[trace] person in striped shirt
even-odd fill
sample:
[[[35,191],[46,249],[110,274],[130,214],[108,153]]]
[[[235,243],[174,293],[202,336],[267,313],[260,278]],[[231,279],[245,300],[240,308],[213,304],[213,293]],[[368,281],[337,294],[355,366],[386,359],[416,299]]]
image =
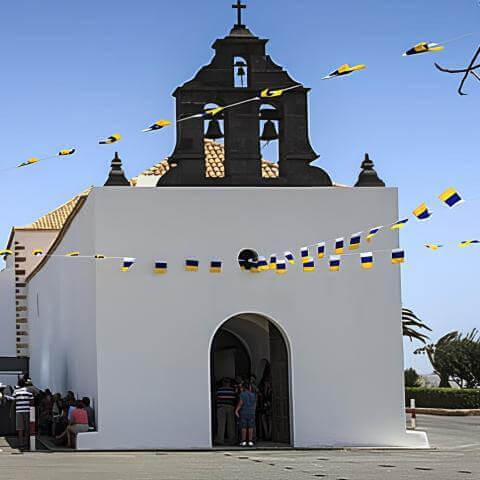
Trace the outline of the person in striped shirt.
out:
[[[227,378],[223,378],[221,387],[217,389],[215,398],[216,402],[217,432],[216,443],[219,445],[224,445],[226,436],[228,445],[234,445],[236,438],[236,429],[234,412],[237,399],[236,391],[231,386],[231,381]]]
[[[4,396],[9,400],[15,401],[16,417],[16,428],[18,436],[19,447],[25,447],[29,436],[30,424],[30,407],[33,406],[34,395],[26,388],[24,379],[19,379],[18,386],[14,391],[12,396]]]

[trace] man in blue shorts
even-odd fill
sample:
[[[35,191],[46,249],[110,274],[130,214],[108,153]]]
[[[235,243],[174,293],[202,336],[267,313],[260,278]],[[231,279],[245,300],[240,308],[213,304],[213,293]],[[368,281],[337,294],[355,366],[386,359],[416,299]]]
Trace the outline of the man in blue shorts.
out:
[[[240,386],[240,390],[239,401],[236,408],[235,413],[239,420],[241,431],[241,441],[240,446],[247,446],[254,447],[253,437],[254,439],[254,431],[256,423],[255,419],[256,405],[256,396],[251,385],[242,383]]]

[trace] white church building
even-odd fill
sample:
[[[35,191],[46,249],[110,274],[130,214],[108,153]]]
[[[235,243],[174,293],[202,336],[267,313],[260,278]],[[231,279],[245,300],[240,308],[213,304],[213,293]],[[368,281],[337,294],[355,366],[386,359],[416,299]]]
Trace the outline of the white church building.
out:
[[[30,356],[30,374],[37,387],[93,398],[98,431],[78,434],[78,450],[144,449],[208,449],[215,446],[215,389],[222,378],[255,375],[259,382],[267,375],[272,385],[272,444],[300,448],[359,446],[366,447],[428,447],[424,432],[406,432],[403,375],[400,266],[392,264],[389,251],[398,247],[398,233],[387,229],[351,255],[342,255],[340,271],[332,272],[328,267],[336,238],[344,237],[347,244],[351,234],[378,225],[387,225],[398,218],[397,188],[385,187],[367,157],[355,187],[336,186],[325,171],[309,164],[318,158],[308,139],[308,89],[301,85],[280,95],[266,97],[209,115],[176,123],[177,145],[170,157],[133,181],[126,180],[120,159],[116,154],[105,186],[92,188],[75,198],[50,234],[16,241],[14,228],[9,246],[27,245],[20,257],[31,257],[33,248],[45,250],[25,272],[20,295],[11,269],[20,269],[17,250],[0,276],[1,305],[8,305],[12,315],[1,319],[0,329],[8,328],[17,353]],[[265,53],[267,40],[256,37],[239,20],[227,37],[214,42],[215,56],[196,76],[175,91],[177,120],[203,113],[206,105],[228,105],[257,97],[266,89],[287,88],[298,84]],[[289,250],[297,261],[281,276],[270,270],[252,274],[251,264],[276,252],[279,262]],[[317,270],[305,273],[298,252],[305,245],[326,241],[325,258],[318,259],[314,248],[309,249]],[[266,140],[278,143],[278,165],[263,161],[260,147]],[[375,250],[373,269],[360,269],[360,252]],[[17,318],[27,333],[28,344],[12,337]],[[13,314],[13,290],[26,308]],[[168,272],[159,276],[154,270],[155,262],[167,262]],[[137,259],[127,272],[121,271],[123,256]],[[212,260],[222,261],[221,273],[209,272]],[[198,261],[198,271],[186,271],[185,261]],[[372,398],[371,378],[381,379]],[[81,252],[77,257],[65,256],[71,252]]]

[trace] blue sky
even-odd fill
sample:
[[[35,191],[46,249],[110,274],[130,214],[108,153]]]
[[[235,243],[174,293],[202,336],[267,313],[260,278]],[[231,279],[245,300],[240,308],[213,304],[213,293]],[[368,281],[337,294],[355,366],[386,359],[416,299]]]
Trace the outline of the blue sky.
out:
[[[480,246],[467,249],[449,247],[434,253],[421,246],[428,241],[452,245],[459,240],[479,237],[478,199],[448,213],[435,197],[447,186],[456,186],[466,198],[480,196],[480,165],[477,158],[480,85],[474,78],[465,86],[470,96],[460,97],[455,93],[460,77],[440,73],[433,68],[434,60],[451,67],[465,66],[480,40],[480,8],[475,0],[400,1],[376,0],[295,0],[250,0],[246,16],[248,26],[257,35],[271,40],[267,48],[273,60],[286,68],[294,78],[312,88],[310,99],[310,132],[312,144],[321,157],[317,162],[339,183],[354,184],[364,152],[369,152],[379,173],[389,186],[399,186],[401,214],[407,215],[423,200],[438,214],[427,224],[412,223],[402,231],[402,243],[409,259],[403,270],[403,301],[434,328],[434,339],[453,329],[468,330],[479,325],[478,273],[480,269]],[[211,59],[213,39],[225,36],[234,22],[231,0],[177,1],[86,0],[79,2],[25,0],[3,4],[0,19],[0,55],[2,66],[0,81],[0,169],[15,165],[32,156],[43,156],[71,146],[79,149],[74,157],[50,160],[28,168],[4,171],[0,197],[3,204],[0,234],[6,241],[11,226],[27,224],[91,185],[103,185],[114,150],[118,148],[128,176],[133,176],[171,153],[174,142],[174,129],[147,135],[139,131],[159,118],[173,118],[174,104],[170,93]],[[450,43],[442,53],[405,58],[400,54],[419,41],[446,41],[470,32],[476,34]],[[369,68],[351,77],[321,82],[319,78],[346,62],[367,64]],[[413,346],[406,342],[406,363],[424,372],[431,370],[426,360],[412,355]],[[98,146],[98,139],[118,131],[125,137],[117,146]]]

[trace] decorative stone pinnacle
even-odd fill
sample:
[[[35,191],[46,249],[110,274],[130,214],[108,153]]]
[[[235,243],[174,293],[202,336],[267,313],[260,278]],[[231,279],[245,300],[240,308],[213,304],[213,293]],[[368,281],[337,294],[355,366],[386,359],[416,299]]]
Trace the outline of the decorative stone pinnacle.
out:
[[[118,155],[118,152],[115,152],[115,155],[111,163],[111,167],[108,178],[104,185],[105,186],[130,186],[130,184],[124,173],[122,166],[122,162]]]
[[[385,187],[385,183],[379,178],[377,173],[374,168],[374,163],[370,159],[367,152],[361,166],[362,170],[354,187]]]

